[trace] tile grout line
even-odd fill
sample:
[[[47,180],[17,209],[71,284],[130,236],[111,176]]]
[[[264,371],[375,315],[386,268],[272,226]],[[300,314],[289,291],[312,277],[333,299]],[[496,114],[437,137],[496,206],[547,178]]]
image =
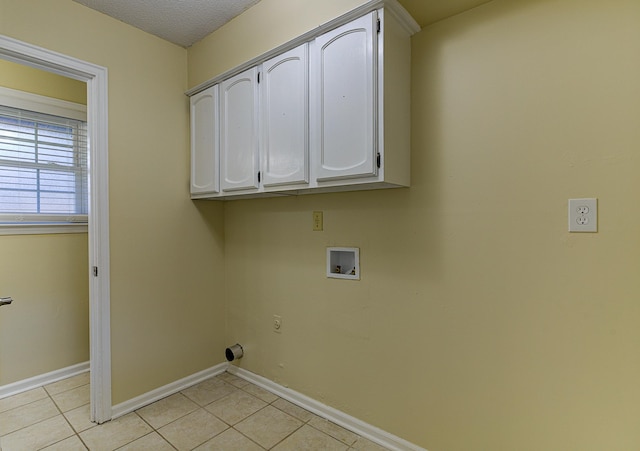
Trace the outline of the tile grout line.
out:
[[[47,390],[46,386],[43,386],[44,391],[46,392],[49,398],[59,412],[62,417],[69,426],[73,432],[73,435],[65,438],[59,441],[54,443],[46,446],[51,446],[61,442],[68,439],[74,435],[75,435],[85,448],[90,449],[81,437],[79,433],[71,423],[59,406],[56,402],[51,393]],[[72,388],[59,393],[64,393],[68,391],[74,389]],[[84,384],[79,386],[80,387],[84,386],[89,384]],[[78,388],[77,386],[73,388]]]
[[[130,442],[119,447],[115,451],[129,445],[135,441],[154,433],[158,434],[162,439],[165,442],[175,450],[177,451],[177,449],[167,438],[163,436],[161,432],[153,426],[146,420],[140,415],[139,415],[137,410],[131,413],[133,413],[152,429],[152,431],[142,436],[135,439]],[[183,418],[185,415],[179,418]],[[170,424],[172,423],[167,423]]]
[[[2,414],[10,412],[42,401],[46,399],[50,400],[54,406],[58,413],[49,417],[42,418],[34,422],[24,426],[20,427],[1,436],[0,438],[5,437],[23,430],[35,425],[40,424],[51,419],[61,415],[64,417],[59,407],[51,397],[45,389],[44,391],[47,396],[12,408],[2,412]],[[75,432],[73,428],[71,429]]]
[[[263,447],[248,437],[238,430],[234,428],[235,427],[206,409],[206,406],[221,400],[231,395],[236,391],[241,390],[247,394],[258,399],[255,395],[245,391],[240,387],[234,385],[223,380],[224,383],[230,385],[235,389],[234,392],[228,394],[205,405],[201,405],[192,399],[182,391],[175,393],[181,395],[186,399],[194,403],[197,407],[197,409],[172,420],[172,421],[157,428],[152,425],[140,415],[138,413],[139,409],[133,412],[153,430],[150,433],[145,435],[145,436],[155,432],[166,442],[173,448],[177,450],[177,449],[162,433],[159,429],[169,425],[181,419],[198,410],[202,410],[212,415],[227,426],[224,430],[210,438],[199,444],[195,448],[204,444],[208,441],[231,429],[239,433],[257,445],[264,449]],[[266,404],[265,406],[247,417],[247,418],[252,415],[263,409],[270,404]],[[121,446],[123,447],[135,441],[136,440]]]
[[[213,437],[210,438],[198,446],[208,442],[210,440],[231,429],[240,434],[261,448],[265,450],[267,449],[234,427],[234,426],[261,411],[268,406],[272,404],[266,402],[266,405],[241,420],[237,422],[233,425],[228,423],[223,419],[212,413],[207,410],[205,406],[201,407],[206,411],[212,414],[213,416],[229,426],[228,428]],[[222,379],[226,384],[230,385],[236,389],[236,391],[242,391],[248,395],[260,400],[258,397],[250,393],[243,389],[247,384],[241,387],[235,385]],[[207,404],[210,405],[232,395],[235,391]],[[187,398],[189,397],[185,395]]]

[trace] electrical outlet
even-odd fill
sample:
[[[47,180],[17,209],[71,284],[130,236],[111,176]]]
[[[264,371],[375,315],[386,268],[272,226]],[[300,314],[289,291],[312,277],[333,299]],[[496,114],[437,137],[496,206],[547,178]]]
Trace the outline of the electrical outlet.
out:
[[[586,205],[579,205],[576,209],[577,213],[582,216],[584,216],[588,214],[590,210],[588,206]]]
[[[282,317],[278,315],[273,315],[273,324],[272,322],[273,327],[273,331],[277,333],[281,333],[282,323]]]
[[[568,220],[569,232],[597,232],[597,224],[598,220],[597,215],[597,198],[583,198],[581,199],[569,199],[568,206]]]

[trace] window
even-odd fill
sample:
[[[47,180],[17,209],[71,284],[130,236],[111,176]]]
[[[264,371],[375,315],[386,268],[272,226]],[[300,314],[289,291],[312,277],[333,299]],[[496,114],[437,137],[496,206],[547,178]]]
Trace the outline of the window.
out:
[[[25,101],[24,93],[18,95],[23,101],[15,101],[16,91],[5,90],[14,96],[2,96],[4,88],[0,92],[0,228],[5,229],[19,227],[27,229],[44,225],[48,226],[82,224],[86,227],[88,210],[88,174],[85,112],[77,113],[86,107],[37,96],[27,95],[31,102]]]

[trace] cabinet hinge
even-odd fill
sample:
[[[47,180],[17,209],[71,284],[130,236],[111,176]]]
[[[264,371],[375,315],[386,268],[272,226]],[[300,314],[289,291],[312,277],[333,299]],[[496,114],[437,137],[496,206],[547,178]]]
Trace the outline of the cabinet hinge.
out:
[[[259,170],[257,175],[258,177],[258,183],[262,182],[261,181],[261,173]]]
[[[376,159],[377,167],[380,168],[381,166],[381,155],[378,151]]]
[[[96,277],[98,276],[98,268],[97,266],[93,266],[92,268],[93,276]]]
[[[381,23],[380,19],[377,19],[377,33],[380,33],[381,31]]]

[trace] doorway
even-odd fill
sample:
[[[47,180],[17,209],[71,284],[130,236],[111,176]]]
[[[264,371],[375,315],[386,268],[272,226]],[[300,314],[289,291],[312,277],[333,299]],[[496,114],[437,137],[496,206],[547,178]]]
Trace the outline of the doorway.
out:
[[[107,69],[87,62],[4,36],[0,36],[0,58],[85,82],[87,86],[87,128],[89,147],[89,193],[88,238],[89,316],[91,395],[91,420],[101,424],[111,419],[111,369],[110,346],[110,285],[109,254],[108,167],[108,138]]]

